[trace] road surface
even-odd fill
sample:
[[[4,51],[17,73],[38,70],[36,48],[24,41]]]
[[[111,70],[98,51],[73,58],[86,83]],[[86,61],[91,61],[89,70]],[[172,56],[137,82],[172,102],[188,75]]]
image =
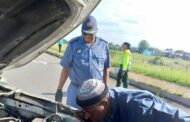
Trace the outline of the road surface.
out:
[[[11,84],[16,86],[21,89],[29,93],[31,93],[38,96],[50,99],[50,100],[54,100],[54,96],[58,85],[60,75],[62,68],[59,63],[60,61],[60,59],[55,57],[48,54],[43,54],[34,60],[30,63],[22,67],[8,71],[5,71],[2,76]],[[183,106],[168,100],[166,100],[167,102],[180,109],[190,114],[190,108]],[[66,93],[70,80],[69,82],[69,78],[63,89],[63,101],[65,104],[66,100],[67,92]],[[109,86],[114,87],[115,85],[115,80],[110,78],[109,85]],[[131,89],[137,89],[137,88],[130,86],[128,87]]]

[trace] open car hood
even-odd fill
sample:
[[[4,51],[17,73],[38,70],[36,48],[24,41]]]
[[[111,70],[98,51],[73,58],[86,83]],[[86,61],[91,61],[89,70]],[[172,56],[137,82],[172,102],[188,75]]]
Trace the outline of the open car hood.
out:
[[[52,45],[56,43],[59,39],[64,37],[80,24],[93,10],[98,4],[101,0],[1,0],[0,3],[0,72],[6,70],[18,67],[23,65],[29,62],[38,56],[46,50]]]

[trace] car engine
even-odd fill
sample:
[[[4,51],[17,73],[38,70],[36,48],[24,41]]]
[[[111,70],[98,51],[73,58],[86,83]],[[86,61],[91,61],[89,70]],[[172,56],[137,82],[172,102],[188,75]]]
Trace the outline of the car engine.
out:
[[[0,85],[0,122],[82,122],[86,119],[82,120],[83,112],[81,111],[61,103],[55,102],[41,98],[33,96],[27,93],[22,92],[21,90],[17,89],[16,90],[7,88]],[[80,119],[79,121],[76,117],[77,117],[81,118]]]

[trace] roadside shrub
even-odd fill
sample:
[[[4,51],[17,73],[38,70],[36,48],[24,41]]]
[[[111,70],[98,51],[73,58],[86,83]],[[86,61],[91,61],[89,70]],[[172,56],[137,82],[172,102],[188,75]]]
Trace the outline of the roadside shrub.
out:
[[[163,65],[163,61],[162,60],[160,57],[154,57],[154,58],[148,61],[148,63],[156,65]]]
[[[118,62],[111,62],[111,66],[114,67],[119,67],[120,65],[120,63]]]

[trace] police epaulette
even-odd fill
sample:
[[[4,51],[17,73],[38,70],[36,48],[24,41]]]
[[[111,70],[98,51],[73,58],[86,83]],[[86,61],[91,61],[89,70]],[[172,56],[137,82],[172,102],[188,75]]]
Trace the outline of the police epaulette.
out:
[[[104,41],[102,42],[109,43],[107,41],[99,37],[99,40]]]

